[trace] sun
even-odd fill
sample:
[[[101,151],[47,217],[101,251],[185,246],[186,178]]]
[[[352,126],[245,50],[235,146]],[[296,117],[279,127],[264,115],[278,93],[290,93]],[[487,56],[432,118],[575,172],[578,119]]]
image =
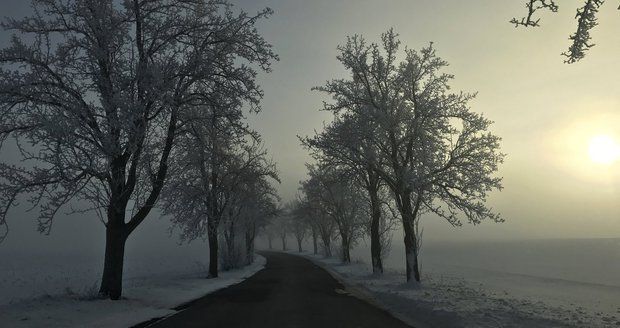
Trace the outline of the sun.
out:
[[[617,161],[620,157],[620,147],[612,137],[608,135],[600,135],[593,137],[590,141],[588,150],[590,158],[594,163],[608,165],[612,164]]]

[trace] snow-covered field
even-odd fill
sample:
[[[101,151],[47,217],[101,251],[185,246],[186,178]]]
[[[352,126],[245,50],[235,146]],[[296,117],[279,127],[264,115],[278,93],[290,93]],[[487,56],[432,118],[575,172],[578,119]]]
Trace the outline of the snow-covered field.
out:
[[[401,250],[395,249],[386,261],[387,270],[383,277],[372,276],[365,246],[358,248],[354,253],[355,263],[343,266],[337,258],[326,259],[308,254],[303,254],[321,263],[336,273],[349,284],[366,290],[376,302],[422,327],[541,327],[620,327],[620,253],[619,240],[554,241],[534,241],[514,243],[465,243],[425,245],[426,254],[423,258],[423,284],[419,286],[404,283],[404,276]]]
[[[144,258],[140,261],[129,262],[124,287],[123,299],[119,301],[95,300],[99,263],[90,258],[73,257],[70,262],[66,257],[63,261],[53,257],[22,257],[20,261],[4,261],[0,275],[0,326],[16,328],[27,327],[128,327],[150,319],[169,315],[175,312],[174,307],[195,299],[217,290],[240,282],[263,268],[266,259],[258,255],[254,264],[242,269],[221,273],[220,278],[205,280],[205,269],[201,263],[189,264],[178,258],[160,257]],[[44,272],[32,268],[44,268]]]
[[[340,265],[339,260],[317,258],[352,284],[366,288],[379,303],[431,327],[620,327],[620,239],[540,240],[489,242],[429,242],[424,244],[421,261],[424,280],[422,286],[415,287],[404,284],[403,266],[404,255],[395,235],[392,252],[385,260],[386,274],[380,278],[370,275],[368,247],[363,242],[354,249],[352,257],[356,263],[348,266]],[[151,244],[133,242],[126,255],[124,301],[90,300],[97,290],[101,269],[102,249],[77,249],[73,252],[51,248],[20,251],[17,257],[15,249],[0,248],[0,327],[122,327],[172,313],[171,308],[221,287],[235,283],[259,270],[265,261],[261,258],[255,266],[240,271],[225,273],[217,280],[205,280],[207,251],[204,243],[177,246],[174,240],[162,239],[156,248]],[[141,249],[134,245],[145,244]]]

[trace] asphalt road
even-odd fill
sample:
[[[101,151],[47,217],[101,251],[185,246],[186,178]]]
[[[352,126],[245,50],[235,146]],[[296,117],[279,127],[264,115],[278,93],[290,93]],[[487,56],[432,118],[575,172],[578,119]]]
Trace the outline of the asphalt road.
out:
[[[397,327],[401,328],[408,327],[405,323],[393,317],[386,312],[343,292],[344,287],[323,269],[304,258],[287,254],[272,252],[260,253],[267,258],[266,268],[243,282],[208,295],[189,304],[184,310],[163,320],[147,325],[155,328],[176,327],[258,328],[303,327],[322,328],[341,327],[375,327],[386,328]]]

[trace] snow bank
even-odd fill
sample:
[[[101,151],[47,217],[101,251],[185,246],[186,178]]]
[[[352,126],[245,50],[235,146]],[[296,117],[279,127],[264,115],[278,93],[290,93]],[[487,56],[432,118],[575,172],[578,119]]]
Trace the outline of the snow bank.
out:
[[[159,276],[155,278],[144,278],[139,281],[134,281],[124,288],[123,299],[118,301],[98,300],[91,298],[96,290],[83,292],[77,294],[69,290],[65,295],[44,296],[29,300],[21,300],[7,304],[0,305],[0,322],[3,327],[19,328],[24,327],[128,327],[151,319],[170,315],[176,312],[173,308],[217,290],[240,282],[264,268],[267,259],[258,255],[254,264],[241,269],[221,273],[219,279],[204,279],[204,272],[179,276]]]
[[[423,276],[422,285],[404,283],[404,272],[395,270],[387,270],[383,276],[373,276],[370,266],[360,261],[349,265],[342,265],[338,259],[321,257],[306,253],[302,254],[325,268],[344,283],[349,291],[356,296],[366,299],[389,311],[405,321],[419,328],[430,327],[524,327],[530,328],[565,327],[620,327],[620,289],[613,286],[603,287],[615,306],[585,306],[581,304],[553,302],[531,295],[520,289],[527,277],[507,274],[502,275],[503,286],[512,286],[512,288],[497,289],[497,273],[490,272],[487,278],[481,277],[475,280],[465,279],[463,275],[431,272]],[[554,280],[540,283],[539,288],[547,288],[546,293],[561,295],[562,291]],[[583,290],[583,297],[589,299],[588,288],[598,286],[590,286]],[[564,286],[573,282],[563,281]]]

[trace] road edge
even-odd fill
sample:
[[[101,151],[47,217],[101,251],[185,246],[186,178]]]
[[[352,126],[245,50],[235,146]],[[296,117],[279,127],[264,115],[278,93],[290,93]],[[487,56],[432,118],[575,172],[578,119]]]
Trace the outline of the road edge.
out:
[[[182,303],[170,309],[176,311],[165,316],[152,318],[148,320],[142,322],[131,326],[128,328],[146,328],[151,326],[169,317],[173,316],[182,312],[188,308],[194,303],[199,300],[208,295],[218,291],[238,284],[243,282],[257,273],[265,269],[267,262],[267,258],[257,253],[254,253],[255,257],[255,261],[259,260],[263,261],[262,265],[258,266],[256,270],[241,278],[238,282],[219,288],[213,290],[199,297]]]
[[[350,295],[368,303],[380,309],[385,311],[395,318],[400,320],[411,327],[420,328],[430,328],[430,325],[418,321],[406,314],[395,310],[384,304],[377,298],[374,295],[372,291],[363,285],[359,284],[354,284],[349,281],[339,273],[318,259],[306,253],[302,253],[282,252],[284,253],[301,257],[307,259],[327,272],[335,279],[342,284]]]

